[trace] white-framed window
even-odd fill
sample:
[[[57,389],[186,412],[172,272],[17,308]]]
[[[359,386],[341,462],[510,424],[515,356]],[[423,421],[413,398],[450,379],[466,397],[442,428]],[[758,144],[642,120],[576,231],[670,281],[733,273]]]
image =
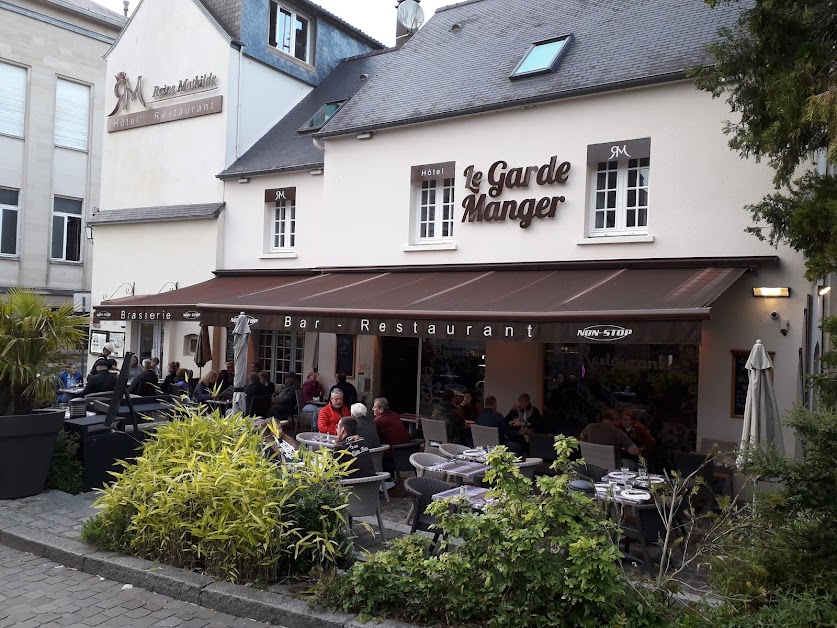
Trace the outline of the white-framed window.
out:
[[[81,261],[81,245],[83,200],[77,199],[55,196],[53,207],[52,228],[51,259],[55,260],[76,262]]]
[[[55,145],[62,147],[86,151],[88,147],[88,139],[90,108],[90,88],[86,85],[58,78],[56,86],[55,133]]]
[[[594,237],[614,235],[625,236],[647,234],[649,222],[650,138],[588,146],[588,167],[590,171],[590,194],[589,235]]]
[[[418,198],[416,236],[418,242],[449,240],[453,239],[454,213],[454,177],[421,181]]]
[[[292,250],[295,246],[296,224],[296,215],[295,199],[282,199],[275,202],[273,218],[272,250]]]
[[[279,50],[305,63],[312,63],[313,38],[312,33],[312,20],[301,14],[291,7],[281,3],[271,1],[269,19],[269,44]]]
[[[0,255],[17,255],[18,230],[19,216],[19,191],[7,188],[0,188]]]
[[[257,358],[259,367],[270,372],[274,383],[282,383],[286,374],[291,373],[300,374],[303,368],[304,352],[304,333],[269,330],[261,330],[258,337]]]
[[[25,106],[27,70],[22,67],[0,62],[0,134],[23,138],[24,134]]]

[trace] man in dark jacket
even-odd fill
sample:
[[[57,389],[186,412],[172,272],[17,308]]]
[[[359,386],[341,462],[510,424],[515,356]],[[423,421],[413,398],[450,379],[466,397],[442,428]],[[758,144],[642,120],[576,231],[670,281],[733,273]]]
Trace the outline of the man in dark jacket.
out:
[[[110,372],[107,359],[98,359],[95,365],[96,373],[88,377],[87,383],[80,395],[85,396],[89,394],[114,391],[116,385],[117,379],[116,375]]]
[[[273,403],[268,412],[269,416],[276,418],[283,421],[297,412],[296,392],[301,390],[299,382],[299,377],[294,373],[289,373],[285,375],[283,388],[272,398]]]
[[[344,417],[338,421],[337,430],[337,442],[334,449],[334,455],[339,457],[341,462],[351,458],[352,463],[349,468],[349,478],[351,479],[374,476],[376,472],[367,442],[357,435],[357,421],[351,417]]]
[[[515,441],[516,436],[503,416],[497,410],[497,402],[495,396],[487,396],[484,401],[484,411],[476,418],[476,424],[480,426],[497,428],[499,435],[499,443],[506,446],[511,451],[518,453],[522,450],[521,445]]]
[[[336,388],[340,389],[343,393],[345,406],[349,407],[357,402],[358,397],[356,388],[350,383],[346,381],[347,377],[345,373],[339,371],[335,376],[337,383],[330,389],[329,394],[330,396],[330,391]]]
[[[129,389],[129,394],[139,394],[145,396],[153,396],[156,392],[152,386],[157,386],[158,379],[151,360],[147,358],[142,361],[143,371],[133,381]]]

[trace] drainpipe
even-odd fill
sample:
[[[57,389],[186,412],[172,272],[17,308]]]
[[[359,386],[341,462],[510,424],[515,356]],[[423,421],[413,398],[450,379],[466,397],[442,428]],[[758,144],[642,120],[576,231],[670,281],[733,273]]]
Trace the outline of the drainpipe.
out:
[[[320,142],[317,137],[313,136],[311,137],[313,145],[314,145],[319,151],[324,153],[325,151],[325,145]]]
[[[239,41],[238,71],[237,84],[236,128],[235,147],[235,154],[236,160],[240,155],[240,126],[241,104],[240,100],[241,96],[241,85],[242,79],[241,75],[244,43]]]

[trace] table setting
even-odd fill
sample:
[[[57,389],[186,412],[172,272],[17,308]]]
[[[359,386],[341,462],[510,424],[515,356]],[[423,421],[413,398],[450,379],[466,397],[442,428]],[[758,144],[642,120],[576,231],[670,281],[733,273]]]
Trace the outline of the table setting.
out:
[[[618,471],[614,471],[603,476],[602,481],[594,484],[598,498],[612,498],[619,502],[639,504],[653,500],[652,487],[657,484],[662,484],[667,480],[663,475],[649,474],[644,469],[636,473],[624,468]]]

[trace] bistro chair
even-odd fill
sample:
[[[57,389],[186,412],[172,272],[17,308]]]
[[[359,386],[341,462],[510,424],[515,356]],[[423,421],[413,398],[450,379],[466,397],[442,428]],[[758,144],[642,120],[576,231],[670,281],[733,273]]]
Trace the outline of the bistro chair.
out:
[[[271,404],[271,396],[267,395],[254,395],[247,398],[246,413],[249,416],[255,416],[263,418],[267,417]]]
[[[295,391],[297,411],[292,417],[294,430],[299,429],[299,424],[301,421],[301,416],[302,410],[304,406],[302,399],[303,395],[302,389]]]
[[[413,454],[421,452],[425,442],[423,439],[415,439],[407,443],[391,446],[393,456],[395,477],[396,485],[402,481],[401,474],[407,472],[413,472],[414,468],[410,459]]]
[[[445,475],[444,471],[434,471],[430,469],[443,463],[447,462],[447,458],[428,452],[413,453],[409,458],[410,462],[415,469],[416,477],[429,477],[439,479],[444,479]]]
[[[426,508],[432,501],[433,495],[454,488],[454,485],[444,481],[425,477],[407,478],[404,484],[405,491],[414,497],[413,517],[412,521],[411,534],[416,532],[416,530],[429,531],[438,521],[435,517],[425,512]],[[430,550],[431,554],[442,531],[436,529]]]
[[[737,452],[738,448],[738,443],[708,438],[701,438],[700,453],[708,454],[712,452],[714,446],[716,454],[721,455],[733,453]]]
[[[556,460],[557,456],[554,447],[555,435],[551,434],[542,434],[530,432],[528,437],[529,455],[536,458],[540,458],[544,461],[536,471],[536,475],[546,475],[553,476],[557,474],[551,467],[552,463]]]
[[[444,443],[438,446],[440,456],[441,455],[450,459],[455,459],[470,449],[469,446],[450,443]]]
[[[535,477],[537,470],[544,462],[542,458],[532,458],[530,457],[521,462],[514,464],[519,469],[523,476],[533,480]]]
[[[600,482],[604,476],[608,473],[607,469],[591,464],[586,464],[576,463],[571,468],[580,478],[588,480],[593,483]]]
[[[385,444],[375,448],[369,448],[369,454],[372,459],[375,470],[378,473],[383,473],[383,458],[386,451],[390,449],[390,446]],[[390,501],[389,495],[384,483],[383,492],[386,502]],[[388,480],[390,475],[391,474],[386,473]]]
[[[498,428],[482,426],[476,424],[471,426],[471,431],[473,442],[475,447],[492,447],[500,445]]]
[[[448,443],[447,427],[444,421],[424,418],[421,422],[423,433],[425,440],[425,452],[438,453],[438,448],[440,444]]]
[[[385,480],[389,478],[389,474],[381,472],[373,476],[358,478],[346,478],[339,481],[340,485],[350,488],[347,507],[348,525],[350,530],[352,526],[352,518],[375,515],[376,514],[382,541],[386,541],[386,536],[383,524],[379,498],[380,487]]]
[[[725,491],[724,480],[715,478],[715,468],[714,461],[710,459],[704,454],[693,452],[674,452],[674,468],[684,479],[689,476],[693,476],[692,483],[700,485],[694,498],[705,511],[714,508],[716,503],[715,494]]]
[[[613,445],[601,445],[584,442],[580,442],[580,451],[585,463],[592,464],[604,468],[609,472],[617,470],[621,467],[620,460],[617,458],[616,449]]]

